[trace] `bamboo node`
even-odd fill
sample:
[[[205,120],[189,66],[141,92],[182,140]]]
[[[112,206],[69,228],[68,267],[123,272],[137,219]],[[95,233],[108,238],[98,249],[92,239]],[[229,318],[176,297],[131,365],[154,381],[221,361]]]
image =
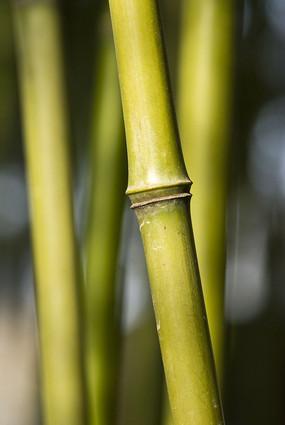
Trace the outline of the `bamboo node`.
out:
[[[130,208],[133,209],[145,207],[145,206],[156,203],[166,201],[178,199],[189,198],[191,198],[192,195],[189,193],[177,193],[179,194],[175,194],[166,196],[158,197],[140,202],[134,203],[132,204]]]

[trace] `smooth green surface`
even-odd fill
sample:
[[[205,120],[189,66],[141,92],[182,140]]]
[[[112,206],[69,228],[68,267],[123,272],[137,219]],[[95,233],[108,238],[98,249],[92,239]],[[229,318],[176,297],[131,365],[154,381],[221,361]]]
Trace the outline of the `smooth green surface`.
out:
[[[177,200],[169,202],[162,202],[136,210],[144,245],[158,330],[160,342],[174,424],[191,424],[200,425],[221,424],[222,420],[216,388],[215,374],[212,365],[212,354],[207,343],[208,339],[207,323],[201,290],[192,234],[189,212],[189,203],[183,200]]]
[[[113,26],[120,80],[120,84],[123,101],[124,118],[128,142],[129,173],[128,192],[130,194],[152,189],[173,186],[189,183],[181,153],[177,146],[177,131],[173,116],[172,104],[169,100],[169,88],[166,74],[157,14],[156,2],[147,0],[142,1],[134,0],[110,0],[111,12],[113,19]]]
[[[103,33],[99,39],[100,45],[100,50],[97,57],[98,66],[95,76],[94,110],[92,115],[93,125],[89,163],[90,169],[89,217],[86,234],[86,288],[85,295],[87,311],[87,369],[89,416],[90,424],[103,425],[111,425],[115,424],[119,355],[119,328],[117,279],[120,232],[124,202],[124,193],[126,185],[126,171],[127,165],[121,106],[113,41],[109,28],[109,16],[104,16],[101,24]]]
[[[145,207],[137,206],[136,211],[142,235],[150,280],[157,325],[174,423],[174,425],[217,425],[223,423],[215,376],[214,366],[208,331],[189,215],[189,205],[187,201],[179,199],[161,200],[165,196],[176,197],[188,192],[190,184],[181,154],[167,78],[156,2],[152,0],[109,0],[116,47],[126,129],[129,166],[129,183],[128,192],[136,205],[146,201],[153,202]]]
[[[53,2],[17,2],[14,8],[23,119],[25,130],[25,143],[31,213],[39,326],[41,345],[41,373],[44,423],[48,425],[83,425],[83,398],[80,350],[80,338],[77,289],[78,281],[78,260],[75,243],[72,207],[72,191],[67,148],[67,137],[58,16]]]
[[[200,271],[217,369],[220,380],[222,381],[223,355],[224,306],[225,254],[225,221],[226,207],[229,131],[231,116],[231,96],[234,0],[184,0],[182,10],[182,27],[179,72],[178,111],[179,125],[181,133],[182,146],[187,168],[193,181],[192,219]]]

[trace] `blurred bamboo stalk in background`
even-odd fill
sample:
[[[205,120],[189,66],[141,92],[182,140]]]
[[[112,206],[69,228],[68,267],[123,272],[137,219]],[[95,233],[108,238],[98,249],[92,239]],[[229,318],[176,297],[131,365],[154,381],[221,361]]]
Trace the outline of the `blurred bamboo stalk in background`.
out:
[[[223,367],[225,254],[225,223],[228,174],[228,150],[231,119],[232,63],[233,55],[234,13],[234,0],[182,0],[182,26],[178,89],[178,115],[183,151],[187,169],[194,181],[192,206],[193,228],[204,295],[218,378],[222,382]]]
[[[72,204],[72,178],[69,166],[67,125],[58,16],[55,1],[32,1],[20,0],[14,2],[15,27],[23,117],[25,132],[25,144],[31,209],[33,241],[41,350],[42,393],[44,412],[44,423],[48,425],[84,425],[82,369],[80,350],[80,333],[78,305],[79,275],[79,263],[75,240]]]
[[[122,111],[117,75],[116,62],[109,14],[105,13],[100,19],[99,53],[96,60],[98,64],[95,76],[96,80],[91,141],[89,162],[90,168],[89,216],[86,232],[86,289],[85,293],[87,317],[87,366],[89,418],[91,425],[111,425],[115,423],[116,414],[119,355],[120,321],[118,306],[118,280],[117,276],[120,233],[123,211],[127,169]]]
[[[14,52],[13,51],[13,29],[10,17],[11,11],[9,2],[6,0],[2,0],[0,6],[0,91],[1,95],[0,100],[0,160],[2,161],[13,148],[14,140],[13,134],[17,126],[15,126],[17,96],[15,86]]]
[[[215,373],[197,264],[189,211],[189,196],[190,181],[187,175],[180,149],[175,120],[170,98],[156,0],[109,0],[116,48],[128,146],[129,172],[128,193],[132,202],[132,207],[136,212],[143,240],[157,325],[171,406],[175,425],[194,425],[223,424],[223,417],[217,389]]]

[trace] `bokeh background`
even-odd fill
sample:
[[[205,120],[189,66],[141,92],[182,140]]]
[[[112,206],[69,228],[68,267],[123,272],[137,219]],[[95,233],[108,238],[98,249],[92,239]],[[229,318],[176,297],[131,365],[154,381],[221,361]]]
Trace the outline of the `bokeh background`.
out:
[[[227,251],[225,316],[226,336],[224,404],[227,423],[231,425],[280,425],[285,423],[285,83],[285,2],[281,0],[239,0],[236,9],[236,35],[234,49],[234,94],[233,115],[230,142],[230,164],[227,218]],[[1,0],[0,5],[0,378],[0,425],[41,425],[40,384],[38,365],[38,343],[28,202],[13,27],[10,1]],[[119,263],[123,297],[123,341],[121,357],[120,396],[118,423],[124,425],[158,425],[161,419],[161,384],[163,376],[142,248],[136,222],[126,199]],[[104,2],[92,0],[60,0],[60,11],[65,59],[65,72],[71,133],[70,146],[72,154],[74,185],[74,204],[79,242],[83,237],[85,219],[88,139],[90,134],[92,94],[95,75],[98,40],[95,22],[96,16],[104,6]],[[162,19],[174,96],[176,92],[176,75],[180,20],[180,1],[160,0]]]

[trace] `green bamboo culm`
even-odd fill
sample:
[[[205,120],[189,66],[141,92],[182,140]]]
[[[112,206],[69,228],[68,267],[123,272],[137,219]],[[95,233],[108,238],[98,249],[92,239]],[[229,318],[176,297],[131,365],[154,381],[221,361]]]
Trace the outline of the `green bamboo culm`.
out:
[[[92,130],[89,160],[90,168],[89,215],[86,233],[86,288],[85,293],[88,331],[86,343],[89,417],[90,425],[114,425],[116,414],[119,354],[120,324],[117,279],[120,233],[124,202],[124,191],[127,173],[127,165],[121,104],[117,75],[116,61],[109,14],[105,14],[100,19],[99,51],[97,55],[96,79],[92,122]]]
[[[231,118],[232,59],[233,53],[234,0],[182,0],[182,22],[178,90],[178,118],[184,156],[187,168],[194,182],[192,208],[193,227],[209,325],[219,381],[222,385],[223,366],[225,253],[225,225],[227,182],[229,133]]]
[[[84,425],[82,369],[80,350],[80,334],[78,301],[79,267],[75,239],[72,205],[72,183],[67,148],[68,141],[63,82],[63,76],[58,16],[55,2],[47,0],[24,1],[14,1],[15,29],[23,119],[25,134],[25,144],[30,202],[39,325],[41,348],[41,374],[44,424],[49,425]]]
[[[175,119],[171,103],[170,92],[167,77],[156,0],[109,0],[116,48],[127,140],[129,171],[129,182],[127,191],[137,215],[144,246],[154,307],[174,425],[196,425],[223,424],[223,416],[217,388],[214,366],[197,264],[189,211],[189,196],[190,181],[187,175],[180,149]]]

